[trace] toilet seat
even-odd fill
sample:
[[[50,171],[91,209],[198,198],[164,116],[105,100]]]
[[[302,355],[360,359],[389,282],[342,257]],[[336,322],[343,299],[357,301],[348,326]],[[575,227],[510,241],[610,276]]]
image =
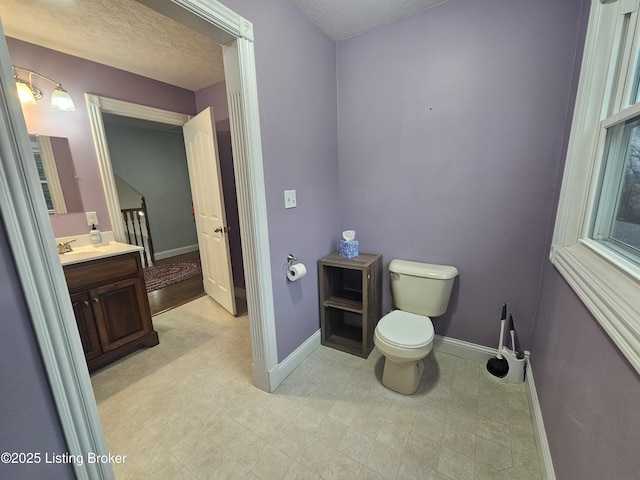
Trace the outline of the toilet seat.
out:
[[[377,324],[376,331],[381,340],[395,347],[410,349],[417,349],[425,347],[433,341],[434,337],[434,330],[433,325],[429,317],[424,316],[398,310],[394,310],[383,317]]]

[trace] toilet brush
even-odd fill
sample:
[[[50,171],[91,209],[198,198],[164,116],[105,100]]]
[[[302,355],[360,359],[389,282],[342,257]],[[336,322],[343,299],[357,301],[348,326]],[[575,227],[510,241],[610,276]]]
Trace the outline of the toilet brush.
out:
[[[512,353],[516,354],[515,339],[515,332],[513,319],[511,314],[509,314],[509,327],[511,339],[511,347]]]
[[[499,378],[502,378],[506,376],[509,370],[509,365],[507,360],[503,357],[502,352],[506,319],[507,305],[503,303],[501,317],[499,343],[497,356],[488,360],[486,370],[492,375]]]

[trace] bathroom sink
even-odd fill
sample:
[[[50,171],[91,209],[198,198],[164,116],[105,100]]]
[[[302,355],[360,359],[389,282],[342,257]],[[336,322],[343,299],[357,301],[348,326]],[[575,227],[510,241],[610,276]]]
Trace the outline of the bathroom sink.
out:
[[[59,255],[60,259],[62,265],[72,264],[122,254],[137,251],[143,251],[142,247],[116,242],[108,242],[110,243],[94,246],[82,246],[73,248],[73,251],[64,253]]]

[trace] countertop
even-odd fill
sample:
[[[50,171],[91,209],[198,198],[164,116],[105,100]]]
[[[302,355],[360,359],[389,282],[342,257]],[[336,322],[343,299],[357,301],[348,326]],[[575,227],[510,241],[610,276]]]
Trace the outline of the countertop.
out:
[[[139,252],[143,250],[143,247],[126,244],[114,241],[99,245],[81,246],[74,248],[72,252],[68,252],[63,254],[59,254],[60,261],[63,266],[102,258],[134,252]]]

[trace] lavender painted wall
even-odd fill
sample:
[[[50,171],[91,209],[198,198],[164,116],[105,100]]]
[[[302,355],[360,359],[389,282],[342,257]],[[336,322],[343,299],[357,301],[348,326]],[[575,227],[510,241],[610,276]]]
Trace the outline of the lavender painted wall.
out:
[[[637,405],[640,398],[640,377],[602,329],[598,323],[551,264],[547,261],[544,273],[532,355],[532,366],[557,480],[637,479],[640,471],[640,458],[637,454],[637,445],[640,440],[640,410]]]
[[[216,123],[229,118],[228,105],[225,82],[220,82],[195,92],[195,96],[197,111],[199,112],[208,106],[213,107]]]
[[[597,321],[550,262],[545,259],[537,311],[531,362],[557,480],[569,479],[596,480],[607,478],[628,479],[637,478],[640,471],[640,458],[636,455],[634,447],[640,439],[640,412],[637,405],[640,397],[640,377],[603,330]],[[574,63],[574,79],[564,138],[563,159],[568,143],[572,112],[582,56],[581,47]],[[582,12],[580,42],[582,46],[587,26],[589,9],[585,7]],[[558,169],[557,185],[560,189],[562,168]],[[555,211],[550,223],[554,221]]]
[[[385,268],[392,258],[455,265],[459,271],[448,313],[434,320],[436,333],[482,345],[496,346],[501,303],[507,302],[513,314],[522,348],[531,348],[536,298],[542,265],[547,253],[546,239],[563,136],[582,0],[558,2],[451,0],[426,11],[337,44],[338,78],[339,168],[341,229],[355,228],[362,251],[383,253]],[[385,275],[383,311],[392,307],[387,280]]]
[[[0,222],[0,276],[3,280],[0,292],[0,331],[0,351],[3,357],[0,366],[0,452],[38,452],[42,454],[42,463],[28,465],[0,463],[0,478],[11,479],[41,478],[66,480],[73,477],[72,466],[63,464],[53,465],[44,463],[44,453],[61,453],[68,452],[34,335],[29,316],[6,237],[4,227]]]
[[[256,63],[270,244],[278,357],[280,362],[319,328],[317,260],[334,250],[339,227],[338,214],[338,185],[336,111],[336,45],[304,16],[290,0],[272,0],[268,2],[245,0],[221,0],[224,4],[253,23],[254,27]],[[287,253],[295,254],[308,268],[308,276],[294,283],[288,282],[285,275]],[[283,190],[297,189],[298,208],[285,210]]]
[[[89,93],[192,115],[195,113],[195,101],[193,92],[133,74],[10,38],[6,38],[11,59],[14,65],[35,70],[60,82],[71,95],[76,106],[76,112],[64,112],[51,109],[49,103],[52,83],[34,80],[35,85],[40,85],[45,96],[36,106],[24,106],[23,111],[29,132],[52,136],[68,137],[84,206],[87,211],[96,211],[100,222],[100,229],[105,231],[111,228],[88,116],[84,94]],[[55,236],[66,236],[89,233],[83,213],[50,216]]]

